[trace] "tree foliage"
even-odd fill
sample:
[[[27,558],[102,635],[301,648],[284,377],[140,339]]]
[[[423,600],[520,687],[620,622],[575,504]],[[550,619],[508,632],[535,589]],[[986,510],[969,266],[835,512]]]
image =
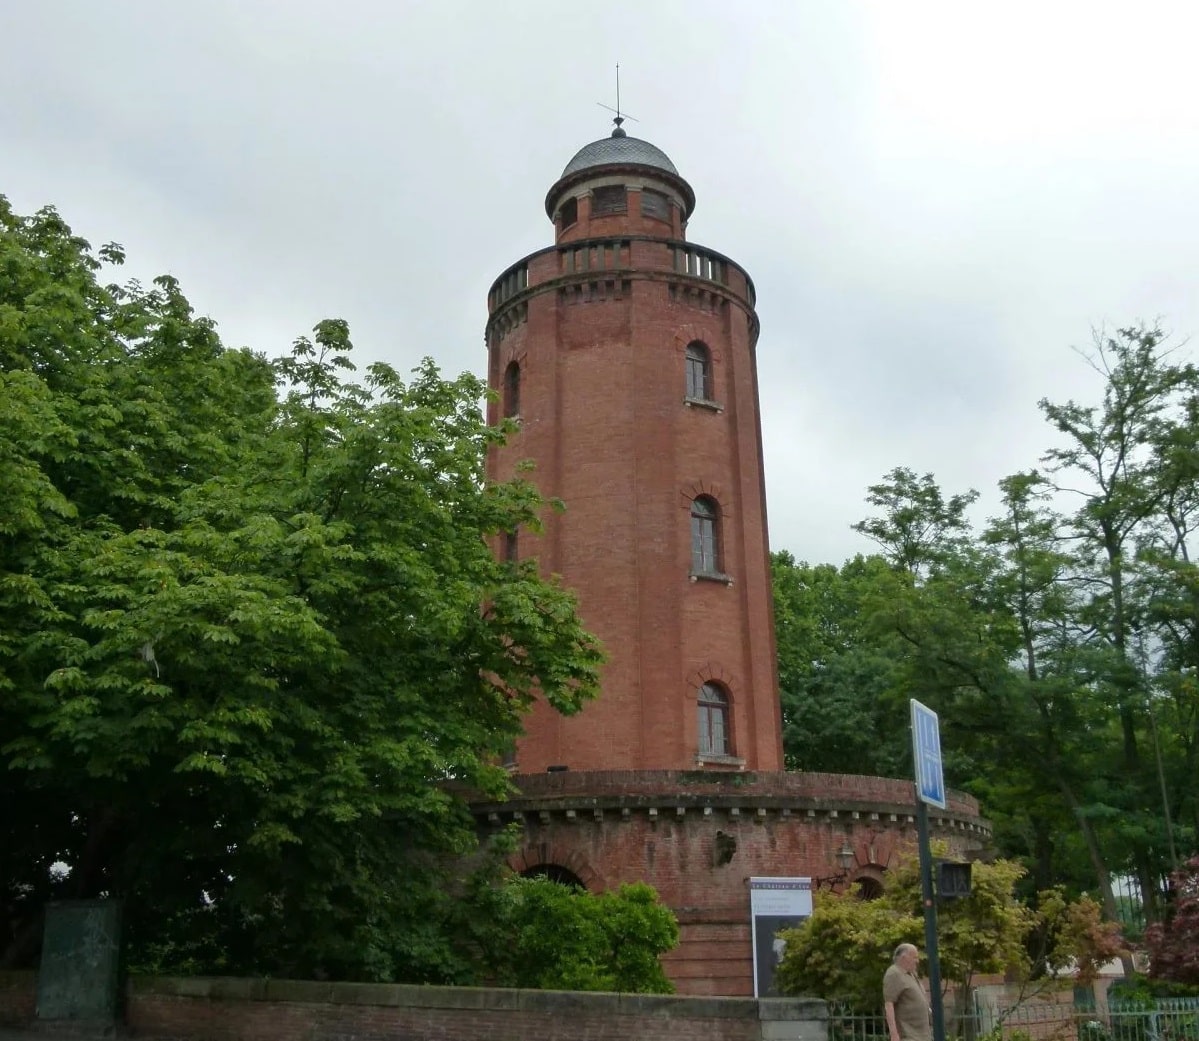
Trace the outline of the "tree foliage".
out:
[[[594,894],[542,878],[513,878],[504,888],[492,919],[492,934],[496,944],[492,958],[497,980],[505,985],[527,988],[587,991],[672,993],[674,988],[663,971],[659,956],[677,946],[680,932],[674,915],[658,901],[656,890],[643,883],[626,884],[613,891]]]
[[[856,558],[838,569],[830,565],[811,566],[797,562],[787,552],[772,556],[779,677],[786,758],[788,768],[831,772],[856,771],[898,776],[911,758],[903,743],[878,739],[893,729],[893,719],[903,718],[902,651],[895,636],[871,629],[873,606],[883,599],[907,597],[911,584],[907,576],[894,572],[880,557]]]
[[[1171,900],[1166,914],[1162,921],[1154,924],[1147,930],[1145,939],[1150,959],[1150,976],[1153,980],[1199,987],[1199,855],[1191,858],[1171,876]]]
[[[889,472],[883,482],[868,487],[867,503],[883,511],[881,515],[867,518],[853,525],[854,529],[877,543],[896,567],[918,578],[952,558],[965,543],[968,530],[967,510],[979,495],[974,489],[946,497],[932,474],[917,475],[907,467],[898,467]]]
[[[496,562],[486,540],[518,526],[537,527],[543,504],[527,482],[485,485],[483,457],[505,431],[486,427],[480,406],[486,388],[472,375],[447,380],[427,361],[408,379],[377,363],[356,383],[346,323],[326,320],[279,361],[222,346],[211,321],[195,316],[174,279],[121,286],[101,282],[122,255],[116,246],[94,252],[50,209],[21,218],[0,198],[0,735],[0,794],[9,808],[0,829],[0,964],[26,964],[34,954],[38,907],[52,897],[121,896],[135,965],[353,978],[451,980],[469,975],[469,961],[448,930],[457,891],[451,858],[474,848],[474,830],[458,789],[500,794],[507,784],[497,761],[535,696],[569,713],[596,690],[600,653],[575,617],[573,597],[526,566]]]
[[[897,467],[866,492],[872,515],[854,527],[879,545],[880,556],[814,567],[777,553],[773,561],[787,762],[806,769],[856,769],[911,777],[905,703],[914,696],[939,711],[947,780],[981,797],[1000,849],[1029,868],[1022,887],[1026,895],[1062,882],[1070,892],[1095,891],[1109,920],[1120,916],[1117,880],[1137,880],[1151,916],[1159,912],[1160,881],[1199,840],[1199,586],[1191,551],[1199,509],[1199,373],[1156,328],[1136,327],[1099,335],[1084,357],[1098,384],[1095,403],[1041,401],[1052,441],[1038,465],[1000,480],[1000,511],[977,529],[968,516],[974,492],[944,493],[933,476]]]
[[[1120,945],[1119,930],[1097,921],[1097,906],[1087,898],[1070,903],[1057,890],[1040,894],[1034,906],[1017,898],[1015,885],[1025,870],[1014,861],[974,862],[970,896],[938,903],[938,947],[943,984],[955,984],[964,995],[976,975],[1000,973],[1019,979],[1051,975],[1068,968],[1089,972],[1112,957]],[[857,893],[819,894],[812,915],[800,927],[782,933],[788,943],[776,976],[782,993],[843,1000],[860,1009],[876,1009],[881,1003],[881,979],[899,943],[924,944],[924,929],[919,862],[909,858],[888,873],[888,886],[879,900],[861,900]]]
[[[776,969],[775,984],[780,994],[814,996],[845,1001],[858,1009],[873,1010],[881,1007],[881,981],[895,948],[901,943],[922,944],[923,919],[884,900],[863,901],[853,897],[820,894],[816,899],[812,914],[800,927],[780,934],[786,942],[783,957]]]

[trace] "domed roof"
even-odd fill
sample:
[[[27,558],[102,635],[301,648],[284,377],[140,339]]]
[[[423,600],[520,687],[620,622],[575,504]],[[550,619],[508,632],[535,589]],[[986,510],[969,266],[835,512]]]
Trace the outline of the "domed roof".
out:
[[[646,141],[629,136],[618,127],[612,135],[593,142],[580,149],[563,170],[561,179],[590,168],[616,164],[635,164],[653,167],[664,170],[677,177],[678,171],[670,159],[661,149]]]

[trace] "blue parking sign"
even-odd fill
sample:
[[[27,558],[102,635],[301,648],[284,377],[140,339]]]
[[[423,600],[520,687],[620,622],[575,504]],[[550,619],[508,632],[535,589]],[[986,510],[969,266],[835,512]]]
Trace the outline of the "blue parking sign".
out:
[[[915,699],[911,699],[911,722],[915,775],[918,797],[921,801],[944,809],[948,808],[944,781],[939,734],[939,721],[936,713]]]

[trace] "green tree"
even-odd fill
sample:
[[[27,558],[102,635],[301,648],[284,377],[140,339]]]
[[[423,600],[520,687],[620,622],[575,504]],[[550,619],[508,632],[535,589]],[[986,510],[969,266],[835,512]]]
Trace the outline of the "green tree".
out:
[[[1199,854],[1192,857],[1171,876],[1171,896],[1168,910],[1162,921],[1151,926],[1145,935],[1150,958],[1150,975],[1153,980],[1199,987]]]
[[[2,202],[0,212],[0,530],[0,790],[9,805],[0,846],[0,941],[5,965],[29,962],[44,899],[107,894],[124,898],[132,962],[215,971],[422,980],[470,979],[473,964],[448,927],[464,878],[455,858],[476,846],[462,791],[502,794],[507,776],[496,764],[535,696],[569,713],[596,691],[600,652],[575,619],[573,597],[526,566],[496,562],[487,540],[519,525],[537,527],[543,504],[527,481],[485,485],[483,458],[505,431],[487,427],[479,405],[486,388],[471,375],[445,381],[428,361],[407,382],[386,365],[370,365],[363,383],[352,382],[346,324],[327,320],[280,362],[222,347],[211,322],[195,317],[174,280],[160,278],[153,287],[102,285],[99,276],[120,250],[91,251],[51,209],[23,219]]]
[[[872,606],[885,599],[909,596],[911,578],[892,569],[880,556],[858,557],[838,567],[800,563],[784,551],[771,556],[784,748],[788,768],[843,773],[852,763],[854,771],[898,776],[910,761],[909,740],[893,721],[904,716],[903,649],[893,633],[879,632],[871,627]]]
[[[780,994],[815,996],[843,1001],[860,1010],[877,1010],[882,1004],[881,981],[895,948],[902,943],[923,944],[923,922],[921,918],[882,900],[863,901],[854,897],[821,894],[817,897],[812,915],[798,928],[780,933],[786,944],[783,957],[776,970],[775,983]]]
[[[923,577],[954,556],[968,541],[969,523],[965,512],[979,498],[976,490],[946,497],[931,473],[919,477],[907,467],[898,467],[889,472],[881,483],[869,487],[866,501],[883,511],[881,515],[867,518],[853,525],[854,529],[879,544],[887,557],[894,565],[918,578]]]
[[[492,953],[498,979],[505,985],[528,988],[568,990],[656,993],[672,993],[674,989],[661,966],[660,955],[678,946],[679,930],[674,915],[659,902],[655,889],[643,883],[627,884],[614,891],[594,894],[542,878],[514,878],[505,886],[494,922],[498,949]]]
[[[1151,911],[1155,910],[1158,881],[1168,864],[1168,797],[1152,702],[1160,696],[1156,676],[1163,666],[1161,631],[1152,625],[1153,579],[1166,579],[1169,568],[1148,574],[1144,554],[1184,561],[1195,501],[1195,413],[1199,390],[1199,372],[1193,364],[1176,362],[1162,332],[1153,326],[1119,328],[1114,335],[1096,334],[1088,362],[1103,382],[1099,405],[1040,401],[1041,410],[1064,440],[1044,457],[1057,490],[1078,499],[1079,506],[1069,519],[1078,602],[1077,643],[1091,654],[1093,688],[1106,700],[1119,733],[1120,776],[1112,778],[1113,795],[1119,804],[1117,856],[1136,874]],[[1143,760],[1147,733],[1154,748],[1151,764]],[[1161,785],[1154,785],[1154,773],[1163,775]]]
[[[855,526],[883,546],[886,555],[854,559],[842,567],[797,565],[786,553],[774,555],[774,582],[785,749],[789,765],[810,769],[844,770],[852,762],[856,770],[911,777],[910,737],[907,732],[908,700],[915,697],[943,712],[944,726],[975,729],[999,713],[991,691],[1006,680],[1014,635],[1010,617],[992,601],[993,556],[975,545],[965,511],[976,493],[945,496],[930,474],[918,479],[910,471],[899,468],[869,490],[869,501],[884,512]],[[946,740],[948,772],[960,778],[974,777],[976,764],[964,757],[963,742]]]
[[[996,603],[1010,614],[1018,631],[1008,682],[995,692],[1004,712],[990,735],[979,735],[981,762],[1004,750],[1002,769],[990,770],[992,807],[1024,828],[1023,844],[1040,889],[1066,877],[1085,885],[1078,872],[1065,873],[1062,853],[1073,835],[1080,839],[1109,917],[1117,917],[1103,827],[1104,817],[1119,811],[1111,805],[1108,762],[1111,751],[1104,724],[1105,708],[1092,688],[1090,660],[1078,645],[1077,598],[1072,586],[1073,558],[1062,546],[1063,519],[1048,507],[1048,484],[1042,476],[1033,472],[1013,475],[1001,481],[1003,512],[991,520],[982,538],[996,557],[993,584]]]
[[[1087,899],[1068,903],[1057,890],[1040,895],[1037,908],[1021,902],[1014,891],[1024,869],[1014,861],[998,860],[992,863],[974,862],[970,896],[938,903],[938,946],[943,982],[964,996],[977,974],[1004,973],[1019,980],[1055,972],[1076,962],[1090,968],[1109,959],[1119,945],[1117,931],[1096,925],[1096,905]],[[776,976],[782,993],[842,1000],[864,1011],[881,1006],[881,979],[899,943],[923,944],[924,931],[919,865],[915,858],[901,862],[890,875],[885,893],[877,900],[863,901],[854,893],[819,895],[811,917],[798,928],[782,933],[788,944]],[[1038,931],[1045,942],[1035,959],[1028,948]]]

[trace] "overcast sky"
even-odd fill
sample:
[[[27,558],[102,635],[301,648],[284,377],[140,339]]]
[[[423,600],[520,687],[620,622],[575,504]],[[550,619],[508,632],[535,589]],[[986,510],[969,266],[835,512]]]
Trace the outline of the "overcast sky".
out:
[[[1158,320],[1181,342],[1199,331],[1199,6],[1186,3],[987,3],[611,0],[602,3],[312,0],[0,0],[0,189],[21,213],[51,202],[92,243],[122,242],[130,275],[174,274],[197,309],[215,319],[226,343],[278,355],[324,316],[349,320],[359,365],[382,358],[406,371],[429,354],[448,372],[485,371],[486,290],[508,264],[553,241],[543,197],[575,151],[607,133],[618,61],[629,132],[663,148],[698,195],[688,237],[733,257],[755,278],[762,331],[758,349],[772,546],[813,562],[838,562],[871,546],[848,527],[867,513],[864,489],[896,465],[934,473],[948,493],[979,487],[985,516],[1000,476],[1034,466],[1051,437],[1036,400],[1093,399],[1097,386],[1072,348],[1089,346],[1092,328]]]

